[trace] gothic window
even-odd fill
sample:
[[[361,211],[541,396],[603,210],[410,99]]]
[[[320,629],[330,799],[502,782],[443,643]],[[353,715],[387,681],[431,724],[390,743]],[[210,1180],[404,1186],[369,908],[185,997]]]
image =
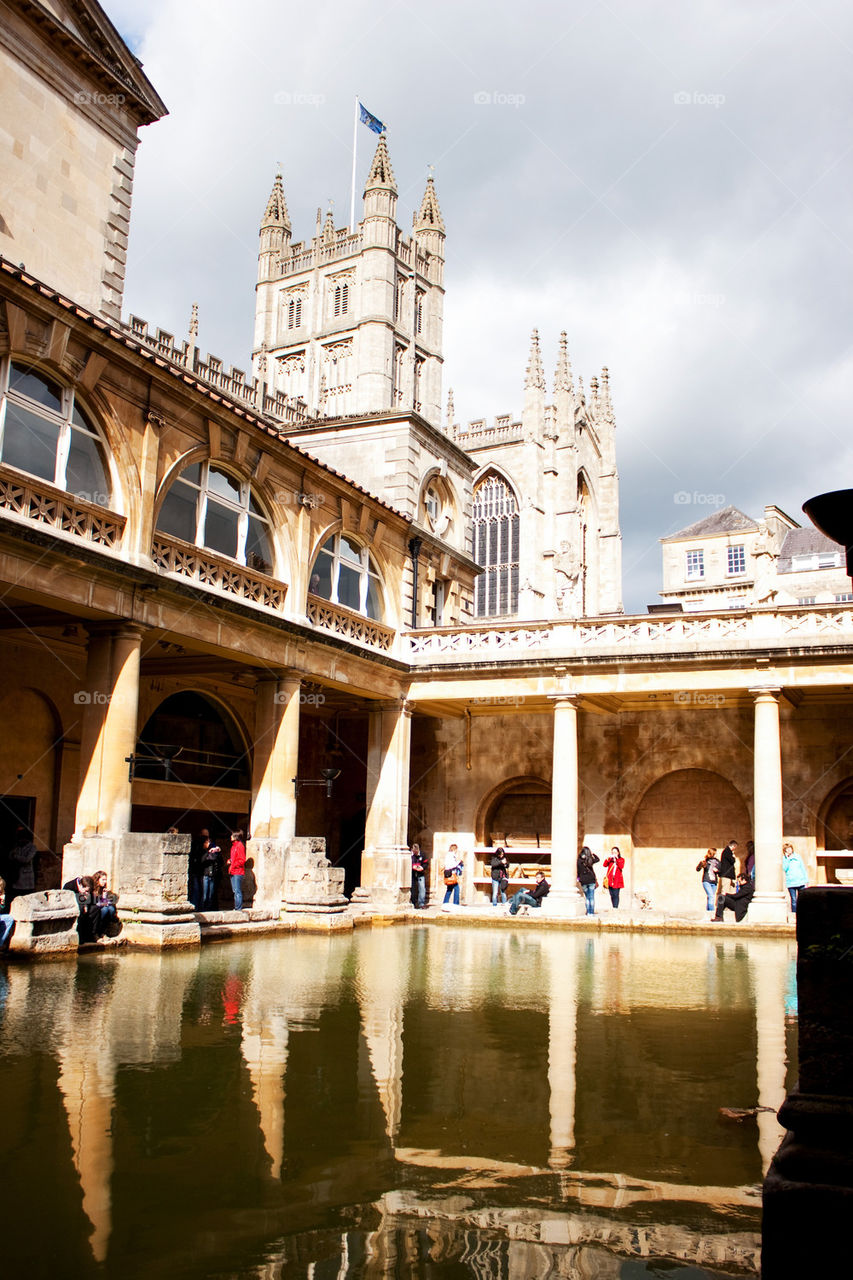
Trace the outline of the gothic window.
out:
[[[348,282],[344,281],[339,281],[335,283],[333,293],[333,314],[335,318],[344,315],[348,312],[349,286]]]
[[[302,297],[297,294],[291,294],[288,300],[287,311],[287,326],[289,329],[298,328],[302,322]]]
[[[269,575],[273,573],[273,559],[268,521],[259,508],[248,482],[237,478],[210,462],[189,465],[174,482],[165,497],[157,521],[159,531],[233,559],[252,570]]]
[[[424,308],[425,290],[418,290],[416,295],[415,310],[415,331],[418,336],[422,333]]]
[[[10,360],[2,371],[2,400],[0,404],[0,461],[47,481],[85,501],[108,508],[111,501],[111,487],[104,448],[100,435],[76,399],[73,391],[47,375],[20,362]]]
[[[290,397],[304,396],[305,390],[304,380],[305,368],[305,351],[300,351],[289,355],[281,357],[277,360],[277,388]]]
[[[376,620],[381,618],[382,606],[381,581],[367,550],[345,534],[339,533],[329,538],[318,553],[311,574],[309,589],[312,594],[338,604]]]
[[[394,383],[393,396],[395,404],[401,404],[404,398],[405,376],[405,368],[407,349],[406,345],[400,344],[395,345],[394,368]]]
[[[473,507],[474,531],[474,558],[485,571],[475,579],[475,617],[515,615],[518,607],[519,565],[519,514],[516,499],[506,482],[496,474],[489,474],[475,488]]]
[[[421,400],[425,360],[423,357],[416,357],[414,373],[415,380],[414,395],[414,409],[419,412],[422,404]]]

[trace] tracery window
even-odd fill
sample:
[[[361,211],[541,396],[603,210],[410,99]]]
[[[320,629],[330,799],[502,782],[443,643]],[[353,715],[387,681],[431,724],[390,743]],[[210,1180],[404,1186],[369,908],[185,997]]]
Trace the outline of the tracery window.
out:
[[[318,553],[311,573],[309,589],[311,593],[355,611],[375,620],[381,620],[382,608],[381,579],[367,550],[345,534],[339,533],[329,538]]]
[[[2,371],[2,403],[0,407],[0,460],[69,492],[82,500],[109,508],[111,500],[111,483],[101,436],[76,400],[74,392],[40,371],[16,360],[8,360]]]
[[[489,474],[475,488],[473,506],[474,538],[474,556],[477,562],[486,571],[476,578],[474,610],[476,617],[514,615],[518,608],[519,564],[519,514],[516,499],[506,482],[496,474]]]
[[[348,313],[349,285],[347,281],[339,281],[334,285],[333,296],[333,315],[337,317]]]
[[[299,327],[302,322],[302,297],[297,294],[291,294],[288,300],[287,309],[287,325],[290,329]]]
[[[212,463],[206,461],[189,465],[174,482],[165,497],[157,521],[159,531],[231,558],[251,569],[269,575],[273,573],[273,554],[268,521],[255,500],[249,482],[237,478]]]

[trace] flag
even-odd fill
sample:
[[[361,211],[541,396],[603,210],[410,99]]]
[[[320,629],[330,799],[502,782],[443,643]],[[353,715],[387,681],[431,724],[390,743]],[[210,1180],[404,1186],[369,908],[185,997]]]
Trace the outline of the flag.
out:
[[[367,110],[359,99],[359,116],[360,122],[364,124],[376,134],[382,134],[385,130],[385,125],[375,116]]]

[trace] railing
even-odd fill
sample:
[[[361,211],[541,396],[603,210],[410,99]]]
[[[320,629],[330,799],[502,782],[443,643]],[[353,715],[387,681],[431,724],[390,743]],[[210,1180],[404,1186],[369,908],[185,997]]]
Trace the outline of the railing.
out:
[[[495,419],[494,425],[490,425],[484,420],[477,420],[470,422],[464,427],[460,426],[457,430],[457,440],[464,446],[465,442],[471,442],[480,445],[488,443],[504,443],[512,439],[521,438],[522,432],[522,423],[511,421],[510,415],[502,415]]]
[[[156,534],[152,544],[152,557],[157,568],[166,573],[188,579],[197,585],[232,596],[245,602],[280,612],[284,608],[287,586],[273,578],[249,570],[224,557],[220,557],[179,540]]]
[[[321,241],[313,243],[311,248],[281,259],[281,279],[305,270],[318,263],[329,263],[357,254],[361,248],[361,234],[356,232],[338,238],[328,243]]]
[[[485,658],[515,660],[527,653],[559,657],[586,656],[590,653],[618,655],[628,650],[655,654],[727,649],[774,648],[832,645],[853,646],[853,606],[826,605],[804,608],[796,606],[714,614],[623,617],[598,621],[584,619],[547,622],[497,621],[453,629],[422,630],[406,633],[411,657],[417,662],[436,662]]]
[[[120,544],[127,518],[31,478],[22,476],[10,468],[0,465],[0,512],[34,521],[102,548],[114,549]]]
[[[394,629],[319,597],[309,594],[307,598],[306,613],[309,621],[313,626],[332,632],[345,638],[367,646],[387,652],[391,649],[395,634]]]

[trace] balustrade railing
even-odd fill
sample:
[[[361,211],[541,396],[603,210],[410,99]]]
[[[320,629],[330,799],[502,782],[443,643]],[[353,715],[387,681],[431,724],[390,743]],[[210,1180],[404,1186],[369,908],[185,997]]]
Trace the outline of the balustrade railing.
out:
[[[0,465],[0,512],[41,524],[99,547],[112,550],[120,544],[127,518],[107,510],[100,506],[55,488],[34,478],[27,477],[6,466]]]
[[[197,585],[234,597],[243,601],[279,612],[284,608],[287,586],[277,580],[246,568],[224,557],[217,556],[209,551],[157,533],[152,541],[152,557],[157,568],[163,572],[185,578]]]
[[[307,598],[306,611],[309,622],[314,626],[331,632],[371,648],[387,652],[392,648],[395,632],[392,628],[310,593]]]

